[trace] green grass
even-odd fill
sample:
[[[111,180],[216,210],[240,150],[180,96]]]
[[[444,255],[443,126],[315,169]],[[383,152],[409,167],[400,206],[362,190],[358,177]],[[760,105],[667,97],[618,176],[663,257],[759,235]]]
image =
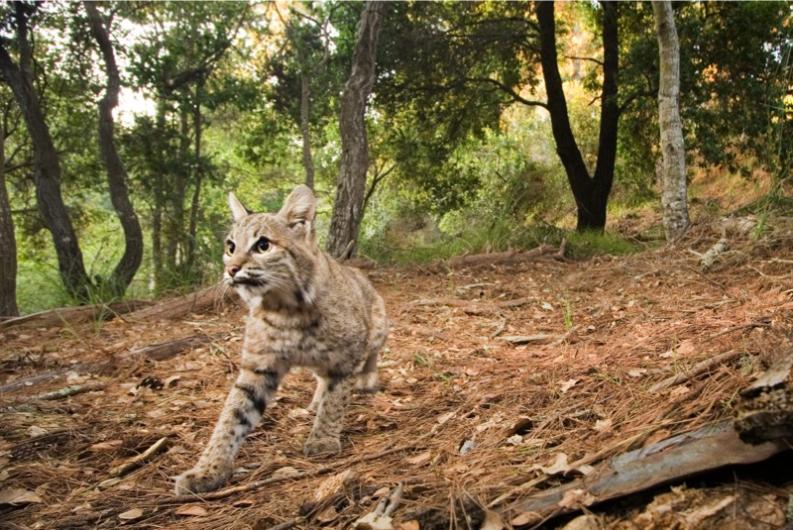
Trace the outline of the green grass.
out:
[[[597,255],[623,255],[641,251],[646,247],[615,233],[577,232],[564,230],[546,225],[523,227],[497,225],[484,230],[473,229],[468,233],[457,236],[443,235],[436,241],[429,243],[421,243],[410,241],[407,235],[403,241],[396,241],[392,238],[374,237],[362,241],[360,248],[362,254],[380,263],[397,265],[424,264],[447,259],[460,255],[502,251],[510,249],[523,250],[534,248],[543,243],[556,246],[560,245],[563,239],[567,239],[567,256],[574,259],[584,259]]]

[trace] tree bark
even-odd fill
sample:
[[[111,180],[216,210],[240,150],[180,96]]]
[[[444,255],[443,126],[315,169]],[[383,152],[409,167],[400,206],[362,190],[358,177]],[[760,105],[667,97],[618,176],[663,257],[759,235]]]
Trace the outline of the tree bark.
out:
[[[143,238],[141,226],[130,199],[127,184],[128,177],[125,168],[114,143],[114,124],[112,112],[117,105],[120,88],[120,77],[108,31],[95,3],[86,1],[84,3],[93,35],[103,56],[107,78],[106,93],[98,105],[99,115],[99,137],[100,151],[106,167],[111,201],[121,224],[125,241],[125,249],[110,278],[109,285],[112,293],[117,296],[122,296],[131,282],[141,263],[143,255]]]
[[[5,141],[6,135],[5,118],[0,123],[0,249],[3,249],[0,253],[0,316],[17,316],[19,313],[16,300],[16,278],[17,270],[16,245],[14,227],[5,180]]]
[[[618,45],[617,14],[617,2],[603,2],[603,44],[604,50],[603,73],[603,85],[601,95],[601,113],[597,164],[593,177],[589,174],[571,128],[561,76],[559,72],[555,33],[554,2],[536,2],[541,47],[540,55],[554,139],[557,147],[557,153],[564,167],[577,207],[577,231],[593,230],[601,231],[605,228],[608,197],[612,187],[617,144],[617,128],[619,113],[617,102]]]
[[[56,251],[60,275],[65,287],[70,295],[80,300],[86,300],[90,294],[91,282],[86,272],[78,240],[62,196],[60,183],[61,177],[60,161],[44,118],[37,93],[32,82],[32,52],[28,38],[27,11],[29,7],[20,2],[15,2],[15,20],[20,59],[19,66],[12,60],[4,43],[0,40],[0,73],[11,89],[24,118],[32,142],[34,154],[34,180],[36,191],[37,206],[46,226],[51,234]]]
[[[663,220],[667,240],[674,240],[681,236],[689,226],[689,219],[687,205],[687,186],[684,143],[679,105],[680,71],[680,50],[672,6],[669,0],[652,2],[659,48],[660,62],[660,74],[658,98],[659,106],[660,143],[662,155],[661,177]]]
[[[314,191],[315,170],[313,160],[310,133],[311,94],[309,77],[305,74],[301,74],[300,124],[300,128],[302,137],[302,159],[305,171],[305,185]]]
[[[203,124],[200,105],[203,97],[204,79],[200,78],[196,83],[195,94],[195,101],[193,111],[194,139],[194,162],[195,166],[194,187],[191,202],[190,215],[189,220],[186,265],[185,269],[191,276],[195,272],[195,256],[197,245],[197,227],[200,204],[200,195],[202,183],[203,169],[201,158]]]
[[[367,1],[361,14],[357,32],[356,45],[351,72],[341,97],[340,122],[340,131],[342,146],[342,152],[339,176],[331,221],[327,246],[329,253],[338,258],[347,258],[355,254],[359,229],[362,216],[368,166],[368,147],[365,120],[366,103],[375,80],[376,52],[381,16],[385,3],[374,1]]]

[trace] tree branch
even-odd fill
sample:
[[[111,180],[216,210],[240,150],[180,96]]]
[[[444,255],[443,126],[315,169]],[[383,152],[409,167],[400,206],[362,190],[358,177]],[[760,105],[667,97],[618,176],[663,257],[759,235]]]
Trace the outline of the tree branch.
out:
[[[509,95],[515,101],[528,106],[539,106],[548,110],[548,106],[546,102],[525,99],[507,85],[495,79],[487,77],[476,77],[472,78],[465,78],[464,81],[471,82],[488,83],[493,85],[503,92]]]

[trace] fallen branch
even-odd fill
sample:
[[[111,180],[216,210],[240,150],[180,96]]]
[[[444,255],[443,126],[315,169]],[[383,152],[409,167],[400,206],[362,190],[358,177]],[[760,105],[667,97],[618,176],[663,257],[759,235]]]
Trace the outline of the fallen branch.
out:
[[[583,506],[589,506],[638,492],[701,472],[737,464],[748,464],[762,461],[788,448],[788,444],[782,441],[768,442],[754,446],[743,442],[728,421],[664,440],[647,447],[635,450],[615,457],[588,476],[564,485],[544,491],[512,504],[501,513],[511,518],[521,513],[524,523],[545,521],[562,514],[577,511]],[[571,498],[581,499],[581,503],[570,503]]]
[[[313,470],[305,471],[279,477],[273,477],[231,487],[220,490],[199,495],[195,494],[183,495],[160,499],[156,504],[158,505],[191,503],[200,500],[205,501],[225,498],[238,493],[259,489],[265,486],[289,480],[299,480],[323,475],[341,468],[348,469],[352,466],[360,463],[378,459],[394,453],[416,448],[418,443],[435,433],[427,433],[417,438],[412,442],[387,449],[371,455],[365,455],[352,461],[338,462],[331,465],[322,466]]]
[[[161,452],[167,447],[168,441],[168,437],[163,437],[158,440],[142,453],[136,456],[124,463],[110,470],[110,475],[116,477],[121,477],[136,469]]]
[[[727,352],[702,361],[696,364],[689,370],[677,374],[661,381],[650,388],[650,392],[655,392],[681,384],[694,378],[702,374],[719,365],[728,363],[746,353],[742,351]]]
[[[128,318],[135,321],[149,321],[180,318],[190,313],[205,311],[212,308],[217,309],[229,302],[237,299],[233,289],[221,284],[217,284],[196,292],[162,301],[152,306],[130,314]]]
[[[59,369],[47,371],[13,381],[0,387],[0,394],[8,393],[19,390],[23,388],[28,388],[37,384],[53,380],[59,378],[72,371],[77,372],[96,369],[97,365],[91,364],[80,364],[63,367]]]
[[[169,359],[187,351],[211,342],[219,336],[217,335],[198,334],[190,336],[145,346],[131,350],[125,355],[128,357],[143,355],[155,361],[161,361]]]
[[[0,322],[0,331],[15,327],[49,327],[60,326],[100,320],[110,320],[119,315],[140,310],[153,304],[154,302],[138,300],[130,300],[111,303],[52,309],[19,317],[10,318]]]
[[[88,392],[102,390],[106,387],[106,383],[90,383],[82,385],[75,385],[69,386],[53,391],[41,394],[32,398],[35,400],[56,400]]]
[[[545,334],[536,334],[538,335],[518,336],[505,336],[500,338],[514,345],[521,345],[531,343],[541,344],[545,344],[549,343],[557,337]]]

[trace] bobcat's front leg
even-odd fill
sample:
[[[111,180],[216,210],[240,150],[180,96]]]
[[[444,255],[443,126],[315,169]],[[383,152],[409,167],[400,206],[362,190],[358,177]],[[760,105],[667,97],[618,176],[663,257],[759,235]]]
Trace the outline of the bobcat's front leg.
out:
[[[222,485],[232,474],[234,460],[245,437],[259,422],[267,405],[273,398],[281,379],[289,368],[272,356],[261,356],[255,359],[244,358],[239,375],[229,393],[208,445],[203,452],[196,465],[176,478],[175,491],[177,495],[210,491]]]
[[[312,430],[307,439],[304,446],[304,452],[306,456],[310,456],[322,454],[335,454],[341,451],[340,433],[343,427],[344,415],[355,381],[353,376],[339,378],[332,378],[326,381],[325,390],[320,399],[314,424]]]

